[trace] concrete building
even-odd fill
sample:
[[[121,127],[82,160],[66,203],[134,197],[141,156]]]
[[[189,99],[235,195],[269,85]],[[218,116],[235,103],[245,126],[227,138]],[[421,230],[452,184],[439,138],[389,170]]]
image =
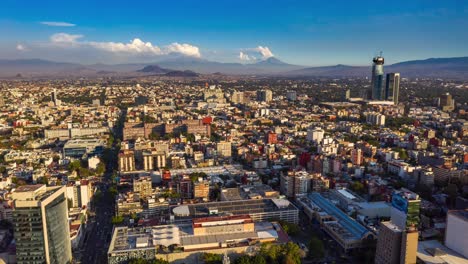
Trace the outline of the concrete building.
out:
[[[449,248],[464,256],[464,257],[468,259],[468,209],[464,210],[450,211],[447,214],[447,218],[445,238],[445,245]]]
[[[268,89],[265,89],[257,91],[257,101],[264,102],[268,102],[272,101],[273,97],[273,92],[270,90]]]
[[[280,182],[280,186],[281,192],[289,198],[293,198],[299,195],[307,194],[311,189],[311,181],[313,176],[308,173],[304,171],[288,171],[287,174],[281,175]]]
[[[217,150],[218,156],[223,157],[231,157],[232,155],[232,153],[231,142],[226,141],[222,141],[217,143]]]
[[[129,229],[126,227],[115,227],[108,251],[108,263],[113,264],[128,263],[128,260],[134,258],[141,258],[150,260],[156,258],[162,258],[172,263],[198,263],[201,254],[204,252],[220,254],[233,254],[233,252],[238,252],[233,256],[237,257],[239,253],[245,253],[248,247],[256,243],[267,242],[275,242],[279,240],[279,232],[283,232],[277,223],[265,222],[254,222],[250,216],[246,215],[238,215],[234,216],[213,216],[202,218],[194,219],[188,223],[183,223],[155,226],[144,229]],[[170,249],[175,247],[177,251]]]
[[[381,126],[385,126],[385,119],[386,119],[385,115],[375,112],[371,112],[366,114],[366,123],[373,125]]]
[[[63,148],[63,153],[64,157],[77,158],[81,158],[85,155],[89,157],[94,156],[98,156],[102,154],[104,149],[105,144],[103,140],[97,139],[75,139],[67,141]]]
[[[301,205],[304,210],[304,213],[310,218],[316,219],[320,224],[323,230],[333,238],[342,248],[346,252],[355,249],[364,247],[364,241],[373,238],[373,234],[368,230],[337,207],[330,201],[320,194],[316,192],[313,192],[296,200]]]
[[[171,207],[171,209],[175,222],[187,222],[194,218],[205,217],[212,215],[249,215],[255,222],[262,221],[268,221],[268,219],[277,219],[297,224],[299,220],[299,210],[291,203],[285,199],[252,199],[248,200],[228,201],[190,204]]]
[[[119,167],[119,171],[123,172],[130,171],[134,171],[135,169],[135,158],[134,151],[132,150],[124,150],[119,153],[118,158]]]
[[[361,166],[360,165],[362,164],[363,160],[363,155],[362,150],[358,148],[359,149],[355,149],[351,150],[351,161],[353,165]]]
[[[140,197],[144,199],[145,198],[151,196],[153,191],[152,190],[152,181],[151,177],[141,177],[137,179],[133,179],[133,191],[134,193],[138,193]]]
[[[392,196],[391,221],[382,223],[381,233],[379,231],[375,260],[375,264],[390,264],[394,263],[409,264],[415,264],[417,260],[418,240],[418,234],[420,201],[419,196],[415,193],[403,188],[402,189],[393,193]],[[400,248],[391,246],[392,250],[389,250],[389,245],[396,245],[398,244],[402,246]],[[395,262],[398,258],[399,262]]]
[[[14,222],[14,232],[16,243],[17,263],[21,264],[32,263],[45,263],[62,264],[70,263],[72,259],[70,236],[67,211],[67,201],[65,193],[65,187],[46,187],[46,185],[26,185],[18,187],[12,195],[15,209],[13,214]]]
[[[243,104],[245,99],[244,92],[235,91],[231,96],[231,102],[235,104]]]
[[[308,141],[312,141],[316,143],[317,143],[321,142],[324,137],[325,132],[322,128],[316,127],[314,128],[309,128],[307,131],[307,139]]]
[[[142,150],[143,162],[143,167],[145,171],[152,170],[157,170],[166,167],[166,156],[165,152],[162,152],[154,150],[144,150],[143,152]]]
[[[198,199],[208,200],[210,192],[210,186],[209,182],[210,181],[198,179],[200,180],[194,182],[193,185],[193,198]]]

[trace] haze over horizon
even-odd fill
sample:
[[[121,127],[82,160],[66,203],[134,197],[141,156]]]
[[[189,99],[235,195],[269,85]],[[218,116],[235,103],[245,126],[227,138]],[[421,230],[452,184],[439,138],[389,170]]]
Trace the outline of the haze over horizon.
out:
[[[317,66],[341,64],[356,65],[369,65],[371,57],[382,50],[387,64],[410,60],[438,57],[459,57],[468,55],[468,32],[468,2],[462,1],[439,2],[433,1],[393,1],[391,5],[383,1],[364,1],[357,3],[334,1],[312,3],[308,1],[254,1],[221,2],[216,5],[208,2],[179,1],[175,4],[167,2],[158,3],[150,2],[143,5],[130,4],[123,1],[101,1],[97,3],[87,0],[76,3],[64,3],[60,1],[49,1],[31,2],[26,10],[19,2],[7,0],[3,2],[0,11],[0,59],[22,59],[37,58],[56,61],[86,64],[101,63],[110,64],[140,62],[155,62],[176,56],[184,56],[222,62],[254,63],[269,58],[274,57],[291,64],[310,66]]]

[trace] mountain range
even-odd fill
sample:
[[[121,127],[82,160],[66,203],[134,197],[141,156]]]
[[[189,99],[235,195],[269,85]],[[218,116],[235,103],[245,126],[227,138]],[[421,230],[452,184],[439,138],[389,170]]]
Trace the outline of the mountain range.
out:
[[[179,57],[152,63],[134,63],[110,65],[106,64],[99,64],[85,65],[74,63],[57,62],[38,59],[4,60],[0,60],[0,77],[6,77],[13,78],[20,75],[25,78],[32,77],[86,77],[109,76],[134,76],[157,75],[195,77],[201,74],[250,75],[293,77],[365,77],[371,75],[371,66],[359,66],[341,65],[313,67],[308,67],[286,63],[274,57],[255,63],[248,64],[216,62],[198,58],[184,57]],[[456,57],[454,58],[433,58],[422,60],[407,61],[384,66],[385,72],[399,72],[404,77],[461,79],[468,80],[468,57]]]

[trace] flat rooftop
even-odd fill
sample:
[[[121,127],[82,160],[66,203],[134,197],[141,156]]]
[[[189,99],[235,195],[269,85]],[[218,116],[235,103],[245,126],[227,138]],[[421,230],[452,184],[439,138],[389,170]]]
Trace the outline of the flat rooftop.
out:
[[[468,221],[468,209],[464,209],[466,210],[459,210],[449,211],[448,214],[453,215],[465,221],[465,222]]]
[[[346,214],[338,208],[328,200],[318,193],[314,192],[308,195],[308,197],[310,200],[324,211],[330,215],[336,218],[338,222],[344,229],[346,236],[349,237],[353,236],[357,239],[362,239],[366,234],[370,232],[370,231],[353,219]]]
[[[282,202],[271,199],[255,199],[251,200],[229,201],[217,202],[213,202],[192,204],[182,205],[188,207],[189,215],[191,217],[206,217],[210,215],[210,211],[217,211],[217,214],[224,214],[222,213],[237,215],[248,215],[258,213],[262,213],[279,211],[298,210],[294,205],[286,200]],[[172,212],[176,213],[176,209],[178,206],[172,208]]]
[[[428,240],[424,241],[419,241],[418,243],[417,258],[425,263],[436,264],[468,264],[468,260],[461,255],[450,249],[446,247],[436,240]]]
[[[44,186],[44,184],[36,184],[34,185],[26,185],[20,186],[15,189],[15,192],[32,192],[37,190]]]

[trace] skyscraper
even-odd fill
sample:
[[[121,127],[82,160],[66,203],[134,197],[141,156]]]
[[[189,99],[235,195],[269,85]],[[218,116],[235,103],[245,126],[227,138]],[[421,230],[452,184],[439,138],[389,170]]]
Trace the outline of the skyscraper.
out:
[[[400,77],[400,73],[390,73],[386,75],[386,81],[385,96],[385,100],[390,100],[394,102],[396,104],[398,104],[399,96]]]
[[[455,104],[454,99],[453,99],[451,94],[447,93],[440,96],[440,106],[443,111],[453,111],[455,108]]]
[[[374,100],[382,100],[384,95],[382,87],[383,83],[383,81],[384,69],[383,71],[384,58],[380,55],[373,58],[372,76],[371,85],[371,99]]]
[[[14,224],[14,232],[16,243],[16,251],[17,263],[21,264],[32,263],[43,263],[60,264],[70,263],[72,259],[70,236],[69,230],[67,208],[67,200],[65,194],[65,187],[46,187],[46,185],[40,184],[34,185],[19,186],[12,194],[12,199],[14,202],[14,210],[13,214]]]
[[[375,260],[375,264],[391,264],[395,263],[408,264],[415,264],[418,244],[418,233],[420,204],[420,200],[417,194],[406,189],[402,188],[401,190],[394,192],[392,196],[391,221],[381,223],[381,228],[379,232]]]
[[[51,96],[52,102],[53,102],[56,107],[57,105],[57,93],[56,89],[54,89]]]

